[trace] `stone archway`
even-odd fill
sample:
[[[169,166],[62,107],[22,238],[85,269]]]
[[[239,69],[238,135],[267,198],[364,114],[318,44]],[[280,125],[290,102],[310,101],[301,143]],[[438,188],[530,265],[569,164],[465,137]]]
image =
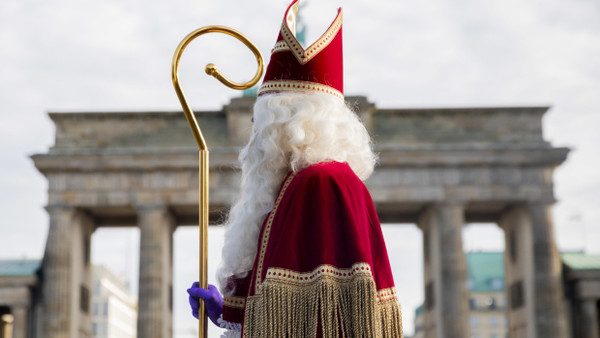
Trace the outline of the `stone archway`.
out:
[[[441,109],[378,109],[363,97],[348,97],[375,138],[381,164],[367,182],[382,222],[415,222],[424,232],[425,280],[425,329],[428,337],[466,337],[468,305],[465,258],[462,248],[461,230],[465,222],[496,222],[507,232],[507,251],[517,251],[516,259],[505,264],[509,291],[509,322],[511,335],[527,337],[568,337],[560,276],[560,261],[554,240],[550,210],[554,202],[552,172],[567,157],[568,149],[553,147],[543,139],[541,120],[548,107]],[[89,337],[89,318],[83,310],[90,281],[88,265],[89,249],[84,245],[95,228],[110,225],[138,226],[141,231],[140,256],[140,296],[138,328],[139,337],[172,336],[169,296],[172,279],[172,234],[177,224],[194,224],[197,218],[198,172],[197,151],[183,114],[179,112],[50,113],[56,128],[56,143],[47,153],[32,156],[36,166],[48,179],[50,224],[44,269],[44,294],[48,295],[45,302],[44,330],[48,337]],[[236,197],[239,178],[234,169],[238,151],[250,134],[250,120],[253,98],[236,98],[219,111],[200,111],[197,116],[211,150],[210,218],[214,221]]]

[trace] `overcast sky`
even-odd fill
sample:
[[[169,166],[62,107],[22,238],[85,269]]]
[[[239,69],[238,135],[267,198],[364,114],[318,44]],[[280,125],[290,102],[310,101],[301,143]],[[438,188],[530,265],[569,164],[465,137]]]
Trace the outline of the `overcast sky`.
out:
[[[600,70],[600,0],[413,1],[375,0],[368,1],[344,0],[345,88],[346,95],[365,95],[380,108],[544,105],[552,107],[544,118],[545,138],[554,145],[572,148],[568,161],[555,171],[555,193],[559,201],[554,210],[557,242],[562,250],[584,249],[591,253],[600,253]],[[210,24],[228,25],[244,33],[259,46],[266,58],[274,43],[288,0],[255,1],[131,0],[1,0],[0,5],[0,208],[0,258],[41,257],[47,232],[46,181],[34,168],[28,155],[45,152],[53,144],[54,128],[46,113],[50,111],[95,111],[180,109],[170,81],[170,63],[176,45],[192,30]],[[255,72],[254,58],[237,40],[220,35],[199,38],[186,50],[179,72],[191,104],[199,109],[217,109],[238,94],[204,75],[203,66],[212,61],[234,80],[248,80]],[[422,299],[419,232],[412,226],[386,228],[386,236],[399,240],[388,244],[403,303],[407,330],[412,332],[412,311]],[[125,229],[117,241],[114,230],[102,230],[94,235],[94,260],[113,266],[117,273],[135,279],[137,263],[138,232]],[[191,228],[181,228],[176,234],[176,288],[185,288],[195,276],[195,263],[186,263],[196,255]],[[333,18],[340,1],[310,0],[306,8],[309,43],[316,39]],[[502,234],[495,226],[465,227],[465,248],[502,250]],[[185,299],[176,298],[176,337],[190,337],[194,326],[185,310]],[[127,264],[110,258],[117,245],[119,252],[130,252],[131,259]]]

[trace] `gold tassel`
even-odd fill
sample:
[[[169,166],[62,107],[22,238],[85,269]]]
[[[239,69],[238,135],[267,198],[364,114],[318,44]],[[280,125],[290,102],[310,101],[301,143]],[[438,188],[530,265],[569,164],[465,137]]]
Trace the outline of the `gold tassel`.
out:
[[[328,277],[323,277],[308,285],[299,285],[282,281],[266,280],[261,284],[259,294],[248,298],[245,311],[244,332],[247,338],[262,337],[316,337],[319,324],[321,328],[323,337],[403,337],[400,305],[396,298],[383,302],[378,302],[376,286],[371,276],[357,276],[349,281],[341,281]]]

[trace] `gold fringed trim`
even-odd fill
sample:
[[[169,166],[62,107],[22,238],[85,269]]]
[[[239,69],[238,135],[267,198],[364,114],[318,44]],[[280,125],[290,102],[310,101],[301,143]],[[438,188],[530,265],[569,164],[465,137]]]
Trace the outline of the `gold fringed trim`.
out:
[[[381,337],[403,337],[403,332],[401,310],[400,305],[396,299],[392,300],[385,303],[378,304],[378,308],[379,312],[378,316],[380,321]]]
[[[325,275],[308,284],[304,283],[292,283],[281,280],[265,279],[257,295],[248,297],[246,304],[244,326],[244,337],[316,337],[318,328],[320,325],[323,337],[403,337],[400,305],[395,297],[386,296],[383,301],[377,291],[372,275],[360,274],[349,280],[345,280]]]

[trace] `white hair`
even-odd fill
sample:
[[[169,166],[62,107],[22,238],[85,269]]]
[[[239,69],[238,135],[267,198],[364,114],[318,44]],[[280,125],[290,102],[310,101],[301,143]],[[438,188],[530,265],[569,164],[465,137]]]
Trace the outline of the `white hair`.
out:
[[[259,236],[263,221],[272,208],[278,191],[285,175],[290,171],[297,172],[313,164],[329,161],[346,162],[361,180],[367,179],[373,171],[377,158],[373,152],[371,138],[356,114],[337,98],[327,94],[280,93],[260,96],[254,105],[253,130],[249,143],[241,150],[239,157],[242,166],[241,193],[229,213],[221,262],[217,275],[221,291],[224,295],[231,295],[233,290],[228,282],[229,277],[244,278],[252,268],[257,250]]]

